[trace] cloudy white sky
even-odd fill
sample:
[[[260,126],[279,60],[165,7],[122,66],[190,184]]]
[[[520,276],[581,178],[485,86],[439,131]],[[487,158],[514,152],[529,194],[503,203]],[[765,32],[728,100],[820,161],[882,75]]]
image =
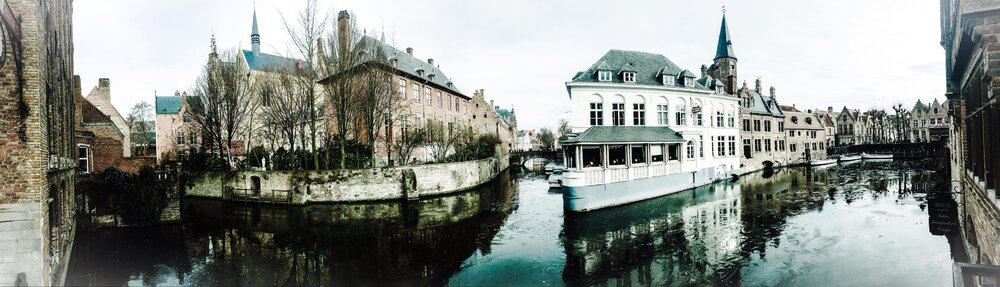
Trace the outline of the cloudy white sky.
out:
[[[447,0],[432,1],[320,0],[335,18],[336,11],[347,10],[370,34],[385,32],[387,40],[401,49],[413,47],[418,58],[433,58],[462,91],[470,95],[474,89],[485,89],[487,98],[504,107],[515,107],[520,128],[552,127],[568,110],[568,98],[564,84],[578,71],[586,69],[609,49],[625,49],[663,54],[682,67],[694,71],[713,60],[721,17],[721,7],[725,4],[741,79],[751,83],[760,76],[765,86],[776,86],[780,103],[805,108],[847,107],[865,109],[902,103],[911,107],[916,100],[944,99],[943,52],[939,44],[939,9],[937,1],[883,0],[800,1],[796,0],[543,1],[527,0],[489,1]],[[248,47],[253,1],[175,0],[171,1],[93,0],[74,2],[75,73],[80,75],[85,96],[101,77],[111,78],[113,104],[124,114],[138,101],[153,102],[154,93],[164,95],[191,87],[208,55],[210,38],[214,33],[220,48]],[[256,0],[263,52],[285,54],[290,49],[280,16],[292,17],[304,3],[300,0]]]

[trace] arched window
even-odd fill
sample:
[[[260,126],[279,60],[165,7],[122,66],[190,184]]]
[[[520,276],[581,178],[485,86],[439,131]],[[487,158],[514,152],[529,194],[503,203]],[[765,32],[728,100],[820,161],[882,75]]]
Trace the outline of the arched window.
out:
[[[694,159],[695,155],[695,141],[690,139],[687,143],[686,148],[686,158],[689,159]]]
[[[668,109],[669,105],[666,98],[661,96],[657,98],[656,110],[657,116],[657,124],[661,126],[667,126],[670,124],[668,123],[669,115]]]
[[[625,102],[624,97],[620,95],[616,95],[612,100],[612,126],[623,126],[625,123]]]
[[[646,126],[646,107],[645,98],[640,95],[635,96],[632,104],[633,110],[633,118],[632,116],[634,126]]]
[[[798,119],[797,116],[792,116],[791,118],[791,122],[794,124],[797,124],[798,123]]]
[[[681,98],[677,104],[675,110],[675,124],[679,126],[683,126],[687,125],[687,110],[686,103]]]
[[[603,99],[599,94],[595,94],[590,97],[589,108],[589,120],[591,126],[603,126]]]

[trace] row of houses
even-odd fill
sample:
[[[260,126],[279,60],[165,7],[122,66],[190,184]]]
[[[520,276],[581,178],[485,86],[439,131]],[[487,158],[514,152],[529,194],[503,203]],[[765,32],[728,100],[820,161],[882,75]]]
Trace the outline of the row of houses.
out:
[[[575,135],[607,131],[619,138],[639,137],[643,130],[627,127],[667,127],[664,131],[678,133],[685,142],[652,152],[660,153],[667,161],[676,161],[682,170],[725,174],[758,170],[767,166],[803,163],[813,159],[827,158],[830,147],[838,146],[909,141],[916,142],[938,140],[942,133],[935,130],[946,123],[947,106],[936,102],[928,106],[918,102],[906,119],[912,119],[912,133],[897,132],[899,125],[897,115],[875,110],[864,112],[844,106],[839,112],[830,107],[824,110],[799,108],[779,104],[775,86],[765,90],[760,78],[755,79],[753,87],[738,82],[738,61],[724,16],[712,65],[702,65],[700,75],[680,67],[663,55],[645,52],[613,49],[608,51],[590,67],[574,75],[571,81],[565,83],[571,102],[570,126]],[[602,163],[601,152],[585,152],[583,165]],[[609,130],[602,127],[623,127]]]
[[[512,149],[517,137],[516,118],[513,109],[504,109],[494,105],[492,100],[487,100],[484,89],[475,90],[472,95],[466,94],[447,76],[433,58],[421,59],[417,57],[413,48],[399,49],[381,39],[353,32],[351,16],[347,11],[340,11],[337,20],[339,43],[352,43],[340,46],[340,55],[357,55],[361,60],[355,65],[365,68],[354,73],[364,73],[364,69],[387,69],[391,77],[390,82],[397,101],[392,110],[386,111],[393,120],[371,136],[366,132],[358,133],[354,139],[364,142],[373,139],[381,143],[375,145],[379,165],[393,164],[386,142],[401,141],[409,130],[435,123],[447,127],[449,135],[462,128],[477,134],[494,134],[500,137],[505,154]],[[261,106],[246,127],[238,131],[234,149],[224,153],[241,157],[252,147],[261,146],[270,151],[282,148],[311,149],[313,144],[323,146],[328,136],[337,134],[338,124],[333,115],[337,109],[323,85],[331,85],[337,77],[354,75],[326,75],[317,82],[315,88],[321,96],[317,97],[314,104],[323,110],[318,116],[302,124],[319,126],[317,141],[306,141],[296,144],[295,139],[304,137],[298,134],[285,138],[262,120],[273,99],[255,98],[253,102]],[[157,162],[161,164],[177,160],[204,145],[203,129],[193,118],[191,104],[198,99],[179,91],[171,96],[155,97]],[[295,70],[314,68],[322,75],[318,67],[307,67],[306,61],[261,52],[257,16],[253,13],[250,50],[241,50],[237,55],[237,63],[248,70],[252,79],[277,76],[282,73],[296,76]],[[409,161],[432,161],[432,153],[426,148],[417,148]],[[208,62],[218,61],[214,38]],[[323,53],[323,43],[319,42],[319,53]],[[362,119],[353,122],[357,126]],[[320,57],[314,63],[324,60]]]

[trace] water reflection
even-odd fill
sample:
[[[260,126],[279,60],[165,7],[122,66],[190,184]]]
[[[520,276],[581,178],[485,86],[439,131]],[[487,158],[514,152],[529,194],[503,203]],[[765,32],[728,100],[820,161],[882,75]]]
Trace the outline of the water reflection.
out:
[[[947,246],[936,246],[939,252],[923,258],[892,246],[879,246],[881,239],[865,238],[858,243],[849,237],[894,232],[900,235],[915,231],[911,226],[891,227],[878,221],[926,222],[926,216],[908,217],[922,197],[914,197],[912,193],[934,185],[931,174],[888,163],[868,163],[824,169],[783,169],[767,174],[760,173],[741,179],[740,184],[719,184],[623,207],[570,216],[565,219],[564,244],[567,260],[562,278],[570,285],[600,286],[719,285],[810,285],[839,285],[837,269],[851,270],[848,254],[860,252],[865,244],[876,246],[870,252],[885,257],[918,261],[915,265],[937,262],[933,267],[917,266],[930,281],[908,281],[913,283],[948,282],[950,265]],[[898,282],[890,275],[883,277],[864,275],[859,283]],[[915,232],[923,232],[922,240],[935,241],[919,228]],[[889,244],[895,244],[895,235],[885,235]],[[880,274],[877,265],[867,273]],[[943,211],[954,216],[953,209]]]
[[[205,286],[268,285],[438,285],[458,270],[462,261],[477,251],[488,255],[491,248],[491,240],[510,213],[517,208],[517,188],[505,173],[501,178],[477,190],[456,195],[404,203],[381,203],[295,207],[266,207],[191,199],[186,203],[185,218],[189,223],[177,226],[80,234],[67,285],[149,285],[153,284]]]
[[[299,207],[263,207],[206,200],[188,200],[184,214],[188,222],[182,225],[78,234],[67,281],[72,285],[451,285],[640,285],[860,286],[883,285],[949,285],[952,260],[966,260],[955,223],[957,204],[946,194],[935,193],[947,189],[947,179],[914,162],[858,162],[848,166],[778,169],[766,176],[762,173],[634,204],[581,214],[563,215],[561,194],[549,192],[545,177],[525,175],[515,179],[508,175],[474,192],[413,202],[330,205]]]

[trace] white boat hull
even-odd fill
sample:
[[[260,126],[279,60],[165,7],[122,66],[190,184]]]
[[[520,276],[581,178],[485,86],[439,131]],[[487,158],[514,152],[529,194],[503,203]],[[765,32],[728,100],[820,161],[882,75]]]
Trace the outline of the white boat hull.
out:
[[[819,166],[833,164],[837,163],[837,159],[823,159],[819,160],[814,160],[810,161],[810,166]]]
[[[838,161],[841,162],[846,162],[859,160],[861,159],[861,155],[852,155],[848,156],[841,156]]]
[[[574,186],[564,185],[563,190],[564,209],[571,212],[585,212],[610,207],[622,205],[667,195],[695,188],[712,183],[715,178],[714,171],[710,168],[697,172],[687,172],[670,174],[610,183],[582,186]],[[564,174],[568,180],[576,174],[568,172]]]
[[[893,159],[893,155],[891,154],[862,154],[862,159]]]

